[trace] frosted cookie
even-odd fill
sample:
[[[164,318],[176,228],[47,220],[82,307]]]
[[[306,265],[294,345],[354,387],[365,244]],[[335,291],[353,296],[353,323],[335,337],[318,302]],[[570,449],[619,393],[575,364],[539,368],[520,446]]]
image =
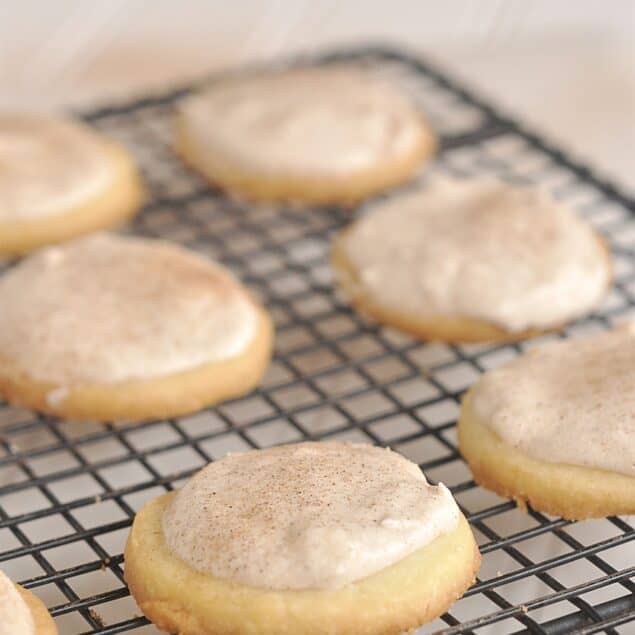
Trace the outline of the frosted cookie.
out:
[[[628,325],[607,333],[555,343],[534,349],[500,368],[486,373],[469,391],[463,400],[458,429],[461,452],[468,462],[478,483],[501,494],[515,499],[523,507],[527,501],[534,509],[571,519],[635,513],[635,325]]]
[[[446,487],[429,485],[417,466],[388,449],[329,442],[291,445],[229,456],[204,468],[179,490],[150,502],[136,515],[125,551],[125,578],[143,613],[161,629],[186,635],[236,635],[258,633],[262,635],[339,634],[398,634],[441,615],[472,584],[481,559],[469,526]]]
[[[29,251],[43,245],[60,242],[75,236],[118,224],[134,214],[142,202],[142,189],[139,175],[131,157],[121,146],[105,138],[78,121],[49,115],[23,114],[0,114],[0,255],[13,255]]]
[[[268,315],[224,268],[195,253],[161,241],[102,234],[73,241],[62,246],[48,248],[29,257],[0,277],[0,391],[10,402],[63,417],[86,420],[138,420],[179,415],[249,391],[259,381],[268,364],[272,342],[272,327]]]
[[[542,191],[485,179],[464,180],[437,179],[421,189],[398,194],[373,206],[368,213],[341,233],[334,243],[332,262],[339,281],[358,309],[381,322],[401,329],[423,339],[459,342],[517,339],[557,327],[588,312],[601,301],[611,282],[612,270],[608,252],[601,238],[587,223]]]
[[[224,80],[185,100],[180,107],[177,121],[176,148],[185,160],[216,185],[251,198],[266,200],[288,200],[319,204],[352,202],[407,180],[436,147],[434,137],[423,116],[409,99],[395,88],[358,69],[340,66],[295,69],[277,73]]]
[[[0,570],[0,635],[57,635],[57,629],[48,611],[39,598],[29,591],[14,583]]]

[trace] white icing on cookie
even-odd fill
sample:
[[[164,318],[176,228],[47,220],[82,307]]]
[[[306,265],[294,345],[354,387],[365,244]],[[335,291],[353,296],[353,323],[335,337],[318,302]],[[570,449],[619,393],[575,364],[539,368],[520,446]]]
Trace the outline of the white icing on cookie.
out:
[[[169,550],[197,570],[251,586],[272,589],[310,589],[339,588],[386,568],[456,528],[461,513],[446,487],[429,485],[417,466],[395,452],[366,445],[323,442],[283,446],[229,456],[206,467],[191,479],[171,500],[163,515],[163,531]]]
[[[591,227],[570,210],[539,190],[483,179],[465,180],[439,179],[416,191],[402,193],[376,205],[343,236],[343,250],[359,278],[360,291],[385,308],[410,316],[455,316],[482,319],[516,332],[532,327],[548,328],[582,315],[598,304],[605,293],[611,277],[611,269],[605,250]]]
[[[110,383],[133,379],[152,378],[192,369],[207,363],[223,361],[243,353],[255,335],[258,318],[257,309],[241,285],[222,267],[197,254],[161,241],[102,234],[43,250],[23,261],[0,278],[0,356],[34,379],[68,385],[79,383]],[[53,401],[65,398],[64,392],[56,392],[48,396]]]
[[[500,368],[486,373],[473,389],[472,406],[479,422],[489,427],[505,442],[537,460],[596,468],[635,476],[635,323],[606,333],[554,343],[534,349]]]
[[[30,609],[10,579],[0,570],[0,635],[35,635],[35,627]]]
[[[357,173],[408,155],[418,148],[430,134],[422,122],[422,117],[411,102],[390,85],[383,83],[358,69],[347,67],[294,69],[279,73],[225,80],[182,103],[185,131],[200,155],[264,174],[280,173],[290,176],[344,176]]]
[[[0,221],[11,221],[26,220],[63,213],[95,196],[108,185],[113,176],[102,142],[86,125],[68,119],[39,114],[0,114]]]

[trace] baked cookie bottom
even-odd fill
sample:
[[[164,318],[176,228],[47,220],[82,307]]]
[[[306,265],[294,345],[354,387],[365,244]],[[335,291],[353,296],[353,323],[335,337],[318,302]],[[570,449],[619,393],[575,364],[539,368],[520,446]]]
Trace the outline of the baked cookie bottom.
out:
[[[38,597],[28,590],[16,584],[16,588],[27,605],[31,613],[35,628],[34,635],[57,635],[58,631],[55,624],[46,607]]]
[[[214,158],[211,153],[201,153],[188,133],[183,115],[178,115],[175,127],[175,150],[189,167],[198,172],[214,185],[254,201],[277,201],[319,205],[335,204],[350,205],[379,192],[407,181],[412,177],[421,164],[435,153],[438,144],[427,125],[423,121],[420,141],[414,150],[396,160],[386,161],[370,169],[337,177],[323,177],[311,175],[290,175],[270,174],[252,171],[231,163],[221,156]]]
[[[11,221],[0,221],[0,255],[7,256],[19,255],[49,244],[59,243],[77,236],[112,227],[121,223],[134,215],[140,208],[144,199],[144,192],[140,176],[133,160],[127,151],[118,144],[110,141],[104,141],[104,150],[108,157],[114,177],[105,190],[73,208],[39,218]]]
[[[118,420],[139,421],[177,416],[193,412],[207,406],[245,394],[258,384],[266,370],[270,359],[273,343],[273,326],[266,311],[258,306],[259,320],[256,335],[245,352],[231,359],[207,364],[188,370],[155,378],[132,380],[110,384],[86,384],[71,386],[62,386],[47,382],[38,381],[15,369],[10,360],[0,359],[0,392],[9,403],[71,420],[111,421]]]
[[[341,240],[343,233],[335,239],[331,252],[331,264],[335,272],[337,281],[357,310],[382,324],[396,328],[418,339],[429,341],[437,341],[460,344],[465,343],[488,342],[499,343],[519,341],[561,329],[567,323],[565,322],[545,328],[531,328],[520,331],[511,331],[482,319],[456,315],[416,315],[403,313],[378,303],[363,290],[358,274],[345,253]],[[607,249],[607,267],[611,267]],[[606,287],[610,288],[611,282]]]
[[[473,582],[480,563],[480,555],[467,522],[462,516],[457,530],[441,537],[392,566],[340,590],[298,590],[276,591],[251,587],[198,572],[169,552],[164,540],[161,523],[163,512],[173,493],[168,493],[146,504],[136,516],[125,549],[125,578],[135,599],[144,614],[162,630],[188,635],[385,635],[401,633],[433,619],[443,613]]]
[[[527,503],[535,510],[573,520],[635,513],[635,478],[601,469],[542,461],[532,458],[506,443],[477,418],[471,406],[471,390],[463,399],[458,425],[459,447],[471,470],[477,483],[503,496],[514,499],[521,508],[526,509]]]

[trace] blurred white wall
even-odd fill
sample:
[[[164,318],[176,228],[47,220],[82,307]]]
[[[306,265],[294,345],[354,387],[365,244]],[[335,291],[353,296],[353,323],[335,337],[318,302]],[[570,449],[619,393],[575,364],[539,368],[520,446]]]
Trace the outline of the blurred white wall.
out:
[[[631,0],[449,0],[228,0],[113,0],[106,2],[25,0],[0,4],[0,106],[79,104],[146,89],[197,75],[214,68],[258,58],[342,43],[382,40],[400,43],[427,53],[501,103],[622,181],[635,187],[635,64],[635,3]]]

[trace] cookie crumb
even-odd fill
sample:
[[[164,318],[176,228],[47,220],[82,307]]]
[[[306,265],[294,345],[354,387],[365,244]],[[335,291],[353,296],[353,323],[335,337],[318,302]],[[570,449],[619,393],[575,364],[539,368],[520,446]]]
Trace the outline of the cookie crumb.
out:
[[[105,623],[103,619],[94,609],[90,608],[89,607],[88,611],[90,615],[97,623],[99,627],[103,628],[105,627]]]

